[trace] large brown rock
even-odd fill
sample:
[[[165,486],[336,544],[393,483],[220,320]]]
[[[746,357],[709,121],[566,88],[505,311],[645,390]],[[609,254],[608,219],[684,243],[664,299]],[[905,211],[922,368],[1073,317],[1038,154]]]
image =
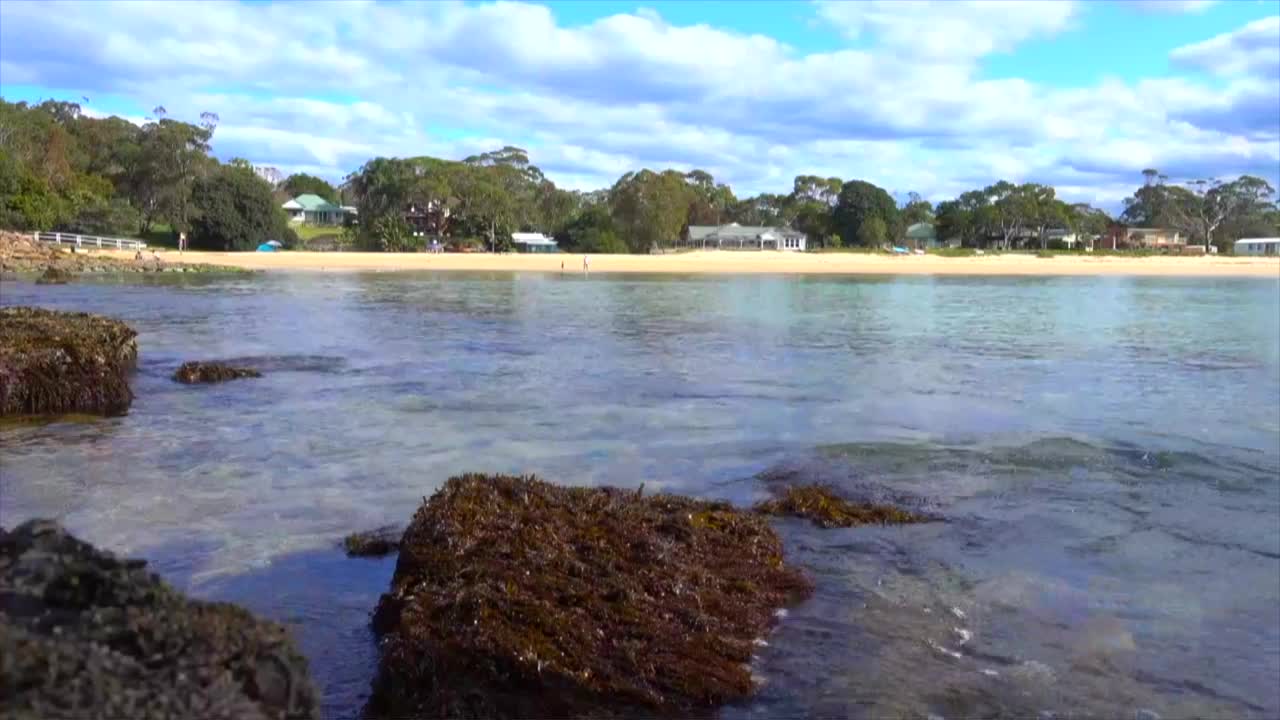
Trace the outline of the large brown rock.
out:
[[[137,355],[136,332],[122,322],[94,314],[62,312],[30,307],[0,308],[0,416],[76,413],[115,415],[126,413],[133,398],[128,382],[128,374],[135,367]]]
[[[32,520],[7,533],[0,528],[0,691],[0,717],[19,719],[112,719],[301,720],[319,717],[317,694],[308,676],[307,665],[281,625],[257,619],[237,605],[190,601],[145,569],[145,561],[119,559],[73,537],[52,521]]]
[[[454,478],[420,507],[404,534],[391,590],[381,598],[373,622],[382,639],[382,656],[366,714],[380,718],[688,716],[749,695],[754,690],[748,665],[755,642],[769,630],[778,608],[806,596],[811,586],[799,571],[785,564],[779,539],[763,517],[720,503],[607,488],[563,488],[530,478],[469,475]]]

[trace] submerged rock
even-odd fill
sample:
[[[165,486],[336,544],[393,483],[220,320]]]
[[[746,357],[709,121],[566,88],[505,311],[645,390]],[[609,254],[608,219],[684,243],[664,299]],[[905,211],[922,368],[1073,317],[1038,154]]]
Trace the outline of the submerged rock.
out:
[[[176,381],[189,384],[202,383],[213,383],[242,378],[256,378],[261,377],[261,373],[254,369],[237,367],[217,362],[188,362],[181,365],[172,377]]]
[[[49,266],[43,272],[36,280],[36,284],[65,284],[69,282],[73,279],[74,275],[67,270]]]
[[[402,527],[387,525],[370,531],[353,533],[345,537],[343,541],[343,546],[348,556],[383,556],[398,551],[404,531]]]
[[[830,486],[810,484],[790,486],[776,490],[777,498],[759,503],[755,507],[756,512],[768,515],[806,518],[822,528],[847,527],[871,524],[906,524],[930,521],[929,516],[886,504],[852,502],[838,496]]]
[[[127,378],[137,359],[136,332],[123,323],[106,317],[84,313],[72,313],[25,307],[0,308],[0,416],[81,413],[116,415],[126,413],[133,397]]]
[[[530,478],[468,475],[454,478],[419,508],[404,536],[390,591],[382,596],[374,616],[374,629],[382,638],[380,667],[366,712],[369,717],[609,717],[643,715],[688,716],[749,695],[754,688],[748,666],[755,641],[769,630],[778,608],[805,597],[812,587],[800,571],[784,563],[780,540],[763,517],[720,503],[607,488],[565,488]]]
[[[31,520],[10,532],[0,531],[0,672],[6,690],[0,696],[0,715],[9,718],[176,718],[300,720],[319,717],[317,694],[308,676],[307,664],[281,625],[257,619],[235,604],[192,602],[145,569],[145,561],[119,559],[73,537],[53,521]]]

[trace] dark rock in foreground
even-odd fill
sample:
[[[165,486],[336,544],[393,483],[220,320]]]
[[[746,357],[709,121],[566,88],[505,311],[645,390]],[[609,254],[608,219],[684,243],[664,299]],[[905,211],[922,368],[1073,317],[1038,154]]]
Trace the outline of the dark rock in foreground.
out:
[[[345,537],[343,541],[343,546],[348,556],[383,556],[398,551],[403,533],[403,528],[392,525],[387,525],[370,531],[353,533]]]
[[[755,511],[766,515],[799,517],[808,519],[822,528],[847,527],[872,524],[908,524],[928,521],[934,518],[890,505],[852,502],[838,496],[830,486],[809,484],[785,487],[776,491],[778,497],[755,505]]]
[[[0,716],[18,718],[136,719],[173,718],[298,720],[319,717],[316,692],[308,676],[306,660],[297,652],[282,625],[260,620],[235,604],[192,602],[145,569],[145,561],[119,559],[69,535],[52,521],[32,520],[10,532],[0,531],[0,670],[4,692],[0,694]]]
[[[128,382],[128,373],[135,366],[137,357],[136,332],[123,323],[106,317],[84,313],[71,313],[26,307],[0,308],[0,416],[81,413],[116,415],[126,413],[133,398]]]
[[[528,478],[470,475],[454,478],[419,508],[404,536],[390,591],[380,599],[373,626],[383,639],[380,667],[366,713],[371,717],[537,717],[552,718],[698,714],[752,693],[749,665],[754,642],[769,630],[778,608],[805,597],[811,587],[800,571],[784,564],[780,540],[763,517],[719,503],[608,488],[564,488]]]
[[[36,284],[66,284],[72,280],[74,275],[67,270],[49,266],[43,272],[36,280]]]
[[[261,373],[251,368],[240,368],[216,362],[188,362],[181,365],[172,377],[176,381],[189,384],[204,383],[214,383],[243,378],[256,378],[261,377]]]

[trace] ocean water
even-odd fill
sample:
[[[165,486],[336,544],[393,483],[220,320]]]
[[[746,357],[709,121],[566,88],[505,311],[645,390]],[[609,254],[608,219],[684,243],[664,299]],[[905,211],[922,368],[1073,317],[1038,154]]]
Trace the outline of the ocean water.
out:
[[[404,521],[448,476],[465,471],[531,472],[565,484],[639,486],[748,503],[765,496],[765,477],[830,482],[852,496],[887,496],[927,505],[945,521],[920,526],[823,530],[785,519],[776,523],[792,559],[808,568],[818,587],[812,600],[790,610],[753,663],[761,688],[753,700],[721,710],[722,717],[1278,717],[1280,704],[1280,279],[683,277],[480,274],[277,274],[231,277],[101,278],[59,287],[4,281],[0,302],[111,313],[139,329],[140,358],[131,413],[118,419],[0,426],[0,522],[9,527],[31,516],[53,516],[93,543],[151,560],[153,569],[195,596],[239,602],[292,626],[322,688],[329,718],[358,715],[377,657],[367,618],[395,561],[345,559],[336,544],[346,532]],[[182,360],[250,358],[265,378],[190,388],[167,379]]]

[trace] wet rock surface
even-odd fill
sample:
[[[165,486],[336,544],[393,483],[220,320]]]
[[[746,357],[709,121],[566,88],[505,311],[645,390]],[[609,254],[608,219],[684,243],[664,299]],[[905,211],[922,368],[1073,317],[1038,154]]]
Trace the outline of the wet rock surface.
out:
[[[74,276],[70,271],[55,267],[50,266],[45,268],[44,272],[35,280],[36,284],[66,284],[72,280]]]
[[[137,355],[136,332],[122,322],[94,314],[62,312],[28,307],[0,308],[0,416],[60,414],[73,412],[116,416],[126,412],[133,398],[128,382],[128,373],[135,367]]]
[[[758,504],[753,508],[756,512],[767,515],[805,518],[822,528],[849,527],[872,524],[908,524],[929,521],[935,519],[928,515],[881,503],[851,501],[840,496],[831,486],[819,484],[806,484],[774,488],[775,498]]]
[[[390,591],[382,596],[374,616],[374,629],[382,638],[380,665],[366,713],[369,717],[593,717],[702,715],[754,691],[749,667],[755,642],[769,631],[779,608],[804,598],[812,588],[802,573],[784,563],[781,542],[764,517],[721,503],[619,489],[558,487],[532,478],[468,475],[454,478],[419,508],[404,535]]]
[[[243,378],[257,378],[262,376],[260,372],[252,368],[238,367],[219,362],[187,362],[180,366],[173,375],[173,379],[178,382],[187,384],[214,383]]]
[[[371,557],[384,556],[399,550],[404,528],[399,526],[387,525],[369,531],[353,533],[343,538],[343,547],[347,555],[353,557]]]
[[[308,675],[307,664],[281,625],[257,619],[237,605],[191,601],[145,569],[146,561],[119,559],[77,539],[52,521],[34,519],[9,532],[0,530],[0,673],[5,688],[0,697],[0,716],[11,718],[179,718],[300,720],[319,717],[317,694]]]

